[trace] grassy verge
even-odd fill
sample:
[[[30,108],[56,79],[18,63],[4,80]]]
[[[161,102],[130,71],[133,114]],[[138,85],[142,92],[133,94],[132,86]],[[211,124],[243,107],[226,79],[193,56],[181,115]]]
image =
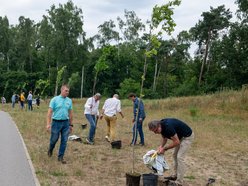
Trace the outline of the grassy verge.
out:
[[[149,120],[170,117],[179,118],[187,123],[193,128],[196,138],[191,150],[188,155],[187,160],[187,171],[185,179],[188,185],[202,185],[206,184],[209,177],[214,177],[216,180],[216,185],[248,185],[248,159],[247,155],[248,149],[248,90],[238,92],[234,91],[222,92],[216,94],[203,96],[175,98],[170,98],[162,100],[144,100],[147,116],[144,125],[145,140],[146,144],[144,147],[135,146],[135,170],[141,174],[150,172],[143,163],[142,158],[147,151],[152,149],[156,149],[160,141],[160,136],[152,133],[148,131],[147,124]],[[9,105],[4,105],[4,110],[10,113],[17,125],[25,141],[41,185],[49,185],[53,186],[60,185],[108,186],[125,185],[126,182],[125,173],[131,171],[132,167],[132,147],[129,146],[132,136],[132,103],[128,100],[122,100],[122,107],[125,118],[118,117],[118,138],[122,140],[123,147],[119,150],[115,150],[105,141],[106,125],[104,121],[99,121],[96,134],[96,144],[92,146],[77,142],[68,142],[68,146],[65,157],[68,162],[65,166],[57,162],[56,153],[58,148],[57,144],[54,156],[50,158],[47,157],[47,149],[50,135],[45,131],[48,103],[42,102],[39,110],[35,107],[33,112],[21,111],[17,107],[12,110]],[[85,99],[81,100],[73,100],[74,104],[74,129],[72,133],[85,139],[89,128],[82,130],[80,125],[87,122],[83,114],[83,107]],[[169,151],[164,154],[172,169],[173,162],[171,156],[173,151]],[[166,175],[172,174],[171,170],[164,174]],[[101,105],[105,101],[101,99]]]

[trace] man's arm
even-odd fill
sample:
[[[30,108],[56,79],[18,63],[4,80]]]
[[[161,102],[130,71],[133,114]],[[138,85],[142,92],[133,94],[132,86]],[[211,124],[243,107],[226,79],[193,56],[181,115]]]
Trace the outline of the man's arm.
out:
[[[105,109],[102,109],[102,111],[100,115],[100,119],[104,118],[103,117],[103,115],[105,111]]]
[[[172,138],[171,136],[172,143],[168,144],[170,145],[165,146],[166,143],[164,144],[160,150],[161,153],[163,153],[169,149],[171,149],[179,145],[180,143],[180,141],[176,133]]]
[[[49,131],[51,128],[51,122],[52,112],[53,112],[51,108],[48,109],[47,118],[47,122],[46,129]]]
[[[70,125],[72,125],[73,119],[73,117],[72,110],[67,111],[69,112],[69,121]]]
[[[124,118],[124,116],[122,112],[120,110],[119,114],[123,117],[121,118]]]

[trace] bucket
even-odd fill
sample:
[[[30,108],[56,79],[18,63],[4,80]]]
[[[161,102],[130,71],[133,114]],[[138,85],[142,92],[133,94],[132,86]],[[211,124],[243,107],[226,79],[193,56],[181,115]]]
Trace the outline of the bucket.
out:
[[[140,186],[140,179],[141,175],[138,173],[126,173],[126,186]]]
[[[144,174],[142,175],[143,179],[143,186],[157,186],[158,182],[158,175],[152,174]]]
[[[84,129],[87,127],[87,123],[86,124],[82,124],[81,126],[83,130]]]
[[[112,148],[119,149],[120,149],[122,145],[121,140],[119,140],[111,142],[111,144]]]

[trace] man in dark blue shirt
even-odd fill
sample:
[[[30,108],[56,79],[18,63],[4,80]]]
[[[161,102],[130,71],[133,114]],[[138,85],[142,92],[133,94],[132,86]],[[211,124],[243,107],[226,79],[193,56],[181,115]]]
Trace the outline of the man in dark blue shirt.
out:
[[[165,154],[163,153],[169,149],[175,148],[174,149],[173,157],[174,161],[174,168],[175,174],[166,178],[173,180],[172,185],[174,185],[179,186],[183,184],[183,179],[185,172],[186,168],[184,159],[186,154],[192,143],[194,138],[194,134],[191,128],[185,123],[184,122],[174,118],[164,118],[166,119],[158,120],[154,120],[148,123],[149,130],[154,132],[156,134],[161,134],[163,139],[161,144],[158,148],[157,152],[160,154]],[[172,143],[166,145],[168,139],[172,140]]]

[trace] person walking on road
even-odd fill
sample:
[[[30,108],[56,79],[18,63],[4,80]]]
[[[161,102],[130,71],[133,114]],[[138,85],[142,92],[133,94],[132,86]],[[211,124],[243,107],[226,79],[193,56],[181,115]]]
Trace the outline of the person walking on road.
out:
[[[138,132],[140,137],[140,141],[139,145],[144,146],[145,144],[144,140],[143,123],[144,119],[145,121],[146,116],[144,108],[144,105],[142,100],[136,97],[136,94],[132,93],[131,92],[128,96],[129,99],[133,101],[133,118],[132,122],[134,123],[133,126],[133,136],[132,141],[130,145],[136,145],[137,139],[137,134]]]
[[[107,134],[105,137],[108,142],[112,142],[115,141],[116,135],[116,127],[117,115],[117,111],[124,119],[124,116],[121,110],[121,102],[119,99],[119,98],[118,94],[114,94],[112,98],[108,98],[104,103],[102,110],[102,114],[100,115],[100,119],[102,119],[104,115],[104,118],[107,123]]]
[[[100,101],[101,95],[100,93],[96,93],[95,95],[87,99],[87,100],[84,106],[84,113],[86,118],[90,124],[90,127],[88,137],[86,138],[86,142],[91,145],[95,144],[94,143],[94,138],[96,130],[97,122],[97,118],[99,114],[99,110],[98,109]]]
[[[73,126],[72,123],[73,118],[72,109],[72,101],[69,97],[68,99],[69,91],[69,87],[66,85],[62,85],[61,90],[61,94],[51,99],[47,115],[47,127],[46,125],[47,130],[51,132],[50,141],[48,152],[48,156],[51,157],[53,153],[53,150],[59,138],[59,136],[61,137],[61,141],[58,153],[58,161],[64,164],[67,162],[64,160],[64,156],[67,145],[67,141],[69,136],[70,131],[71,131]]]
[[[16,94],[14,92],[11,98],[12,106],[13,110],[14,109],[16,101]]]
[[[173,118],[164,118],[166,119],[158,120],[154,120],[148,123],[149,130],[155,133],[156,134],[161,134],[162,138],[162,141],[157,151],[158,154],[163,154],[168,150],[174,148],[173,158],[174,160],[174,175],[164,178],[171,180],[170,182],[172,186],[181,186],[183,183],[183,179],[186,169],[185,160],[185,156],[190,147],[192,143],[194,138],[194,134],[192,130],[187,124],[180,120]],[[171,143],[167,145],[167,141],[168,139],[172,140],[172,143]]]

